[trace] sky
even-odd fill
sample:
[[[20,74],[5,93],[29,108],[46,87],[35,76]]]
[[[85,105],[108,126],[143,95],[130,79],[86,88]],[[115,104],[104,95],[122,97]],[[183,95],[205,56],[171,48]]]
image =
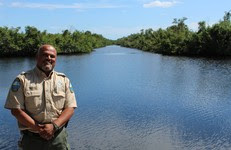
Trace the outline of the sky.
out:
[[[42,31],[46,30],[50,33],[62,33],[62,31],[67,29],[71,31],[90,31],[93,33],[101,34],[106,38],[115,40],[119,38],[127,36],[134,33],[139,33],[141,29],[147,29],[152,28],[154,31],[160,28],[164,29],[167,27],[171,26],[174,18],[180,19],[186,16],[187,20],[185,22],[191,30],[196,31],[198,26],[198,22],[205,21],[209,26],[222,20],[225,13],[231,10],[231,0],[155,0],[81,0],[0,0],[0,26],[15,27],[21,27],[23,32],[25,26],[33,26]]]

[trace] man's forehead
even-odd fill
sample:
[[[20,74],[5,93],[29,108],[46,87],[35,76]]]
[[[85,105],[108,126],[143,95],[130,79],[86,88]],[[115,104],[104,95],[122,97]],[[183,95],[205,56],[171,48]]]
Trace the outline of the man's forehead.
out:
[[[43,50],[40,52],[44,53],[56,53],[56,51],[51,49],[52,50],[48,49]]]
[[[42,47],[39,49],[40,54],[41,53],[55,53],[56,55],[56,49],[53,47],[49,45],[46,45]]]
[[[41,47],[40,50],[47,50],[56,51],[54,47],[50,45],[45,45]]]

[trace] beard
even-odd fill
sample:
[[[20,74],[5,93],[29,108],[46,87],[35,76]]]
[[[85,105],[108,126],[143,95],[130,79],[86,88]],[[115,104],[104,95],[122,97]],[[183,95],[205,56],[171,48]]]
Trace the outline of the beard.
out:
[[[45,72],[49,72],[53,70],[53,67],[51,63],[49,62],[45,62],[42,66],[42,68],[41,69]]]

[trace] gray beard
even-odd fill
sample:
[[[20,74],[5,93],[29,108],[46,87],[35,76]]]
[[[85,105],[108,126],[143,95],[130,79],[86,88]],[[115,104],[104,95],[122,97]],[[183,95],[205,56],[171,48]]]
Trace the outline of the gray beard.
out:
[[[42,70],[45,72],[49,72],[53,70],[53,69],[51,64],[43,66],[42,65]]]

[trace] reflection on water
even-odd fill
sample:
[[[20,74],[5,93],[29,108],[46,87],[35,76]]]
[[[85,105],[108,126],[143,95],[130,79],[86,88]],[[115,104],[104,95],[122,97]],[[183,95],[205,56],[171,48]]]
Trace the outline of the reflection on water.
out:
[[[186,149],[231,149],[231,118],[229,117],[231,113],[231,75],[231,60],[213,60],[198,58],[176,57],[164,56],[116,46],[109,46],[109,47],[98,49],[90,54],[70,56],[59,56],[56,70],[64,72],[71,80],[78,99],[78,109],[70,122],[68,127],[70,144],[73,150],[102,149],[127,149],[137,150],[144,149],[148,150],[157,149],[171,150]],[[33,59],[14,58],[0,60],[0,81],[1,85],[0,90],[0,104],[3,106],[8,89],[15,76],[20,72],[31,68],[34,64]],[[19,135],[16,126],[16,122],[10,115],[9,111],[0,108],[0,120],[1,124],[0,129],[0,149],[16,149],[16,141]]]

